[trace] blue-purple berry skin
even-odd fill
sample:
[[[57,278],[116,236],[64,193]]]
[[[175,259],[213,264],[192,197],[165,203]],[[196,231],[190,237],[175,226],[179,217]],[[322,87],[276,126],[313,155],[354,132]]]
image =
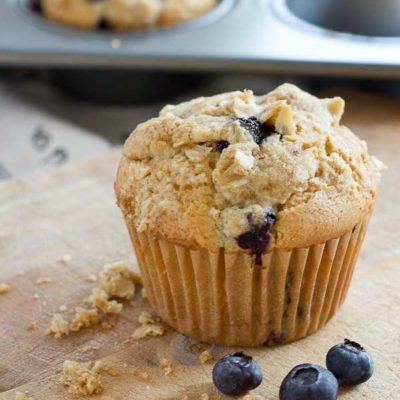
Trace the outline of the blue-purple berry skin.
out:
[[[221,140],[216,142],[215,143],[215,149],[216,151],[221,152],[230,145],[229,141]]]
[[[214,384],[219,391],[224,394],[234,396],[242,395],[259,386],[262,380],[262,372],[257,362],[251,357],[241,352],[240,352],[225,356],[216,363],[213,369],[212,375]]]
[[[336,376],[340,384],[347,385],[355,385],[363,383],[370,379],[374,371],[374,362],[372,356],[366,349],[356,342],[346,339],[344,341],[331,348],[327,354],[326,361],[327,368]]]
[[[259,122],[256,117],[250,117],[248,118],[238,118],[235,120],[239,121],[240,125],[248,131],[252,136],[254,141],[259,145],[263,142],[263,140],[272,135],[276,134],[275,127],[271,125]]]
[[[256,256],[256,264],[261,264],[261,257],[263,253],[267,248],[271,240],[270,232],[272,227],[276,220],[276,216],[272,209],[265,213],[264,221],[261,223],[254,223],[252,212],[247,217],[248,221],[251,228],[250,230],[240,235],[236,238],[238,244],[241,248],[249,250]]]
[[[334,375],[328,370],[321,366],[313,364],[302,364],[293,368],[285,378],[282,383],[280,388],[279,397],[280,400],[336,400],[338,396],[338,383]]]

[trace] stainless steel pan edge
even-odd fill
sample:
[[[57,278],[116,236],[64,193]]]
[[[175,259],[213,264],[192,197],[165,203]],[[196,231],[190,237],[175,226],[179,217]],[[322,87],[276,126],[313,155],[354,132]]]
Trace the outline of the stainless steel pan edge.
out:
[[[393,78],[400,77],[400,38],[383,39],[336,33],[315,27],[291,14],[284,0],[223,0],[216,10],[194,22],[180,27],[151,32],[131,33],[87,32],[54,24],[25,10],[20,0],[5,0],[0,3],[0,65],[95,67],[112,67],[137,68],[248,71],[338,76],[353,76]]]

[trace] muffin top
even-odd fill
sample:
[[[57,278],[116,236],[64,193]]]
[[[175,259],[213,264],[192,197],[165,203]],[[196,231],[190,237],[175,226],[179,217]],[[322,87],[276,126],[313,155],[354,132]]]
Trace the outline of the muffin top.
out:
[[[108,28],[124,30],[127,29],[138,29],[151,28],[157,26],[166,26],[178,24],[198,17],[212,9],[217,4],[218,0],[31,0],[35,5],[35,9],[40,9],[45,16],[58,22],[83,28]]]
[[[288,249],[321,243],[341,235],[350,230],[370,212],[376,196],[382,163],[367,153],[367,145],[339,122],[344,110],[344,102],[340,97],[319,99],[290,84],[284,84],[266,95],[256,96],[249,90],[227,93],[205,98],[200,98],[174,106],[168,105],[161,110],[159,116],[137,126],[125,143],[115,185],[118,202],[129,225],[175,243],[194,248],[202,247],[214,251],[224,247],[227,252],[242,251],[260,254],[274,247]]]

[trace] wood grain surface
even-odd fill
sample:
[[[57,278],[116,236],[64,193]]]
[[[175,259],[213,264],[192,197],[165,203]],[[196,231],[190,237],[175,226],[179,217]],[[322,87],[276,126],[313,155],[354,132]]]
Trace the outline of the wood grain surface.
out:
[[[62,304],[71,309],[81,304],[95,285],[86,278],[97,271],[106,263],[126,259],[135,267],[135,260],[120,213],[115,204],[112,186],[118,156],[116,152],[46,173],[33,175],[28,179],[0,185],[0,281],[11,285],[10,293],[0,295],[0,400],[14,399],[16,391],[27,391],[33,399],[74,399],[59,383],[62,362],[67,359],[82,361],[102,359],[121,367],[121,374],[115,377],[103,375],[104,391],[92,399],[172,400],[181,398],[200,399],[204,392],[217,399],[211,380],[212,363],[201,365],[198,358],[200,349],[209,349],[216,358],[232,350],[215,346],[201,345],[169,329],[164,336],[136,341],[127,340],[138,325],[137,318],[140,311],[149,310],[149,304],[138,295],[125,308],[120,316],[112,318],[116,328],[110,330],[94,326],[58,340],[45,334],[52,316]],[[323,329],[313,336],[289,345],[271,348],[249,349],[263,367],[264,383],[254,392],[270,400],[278,399],[279,386],[286,373],[296,364],[304,362],[324,363],[327,350],[345,337],[358,341],[370,349],[376,360],[376,372],[370,381],[356,388],[343,390],[340,396],[343,400],[370,399],[400,399],[400,247],[399,243],[400,215],[400,102],[373,95],[335,90],[347,100],[346,123],[368,142],[370,151],[380,157],[389,168],[384,175],[378,202],[367,234],[347,301],[334,319]],[[159,365],[161,357],[172,361],[173,372],[166,376]],[[39,285],[35,281],[43,277],[53,278],[51,283]],[[37,322],[37,330],[27,329],[33,320]],[[141,377],[142,371],[149,373],[149,380]],[[64,255],[72,258],[67,262],[63,261]]]

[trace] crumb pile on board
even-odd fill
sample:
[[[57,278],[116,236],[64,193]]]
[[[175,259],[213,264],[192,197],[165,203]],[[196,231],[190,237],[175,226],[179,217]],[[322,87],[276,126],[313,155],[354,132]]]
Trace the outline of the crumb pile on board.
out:
[[[105,265],[102,269],[98,278],[95,275],[90,277],[90,281],[97,282],[97,285],[85,301],[91,305],[91,309],[80,306],[75,309],[75,314],[69,323],[60,313],[66,310],[66,305],[60,306],[59,313],[54,314],[51,320],[49,329],[47,333],[57,338],[67,336],[72,332],[76,332],[84,328],[100,324],[107,330],[113,326],[106,322],[102,322],[103,316],[107,314],[120,314],[123,308],[123,301],[129,300],[135,295],[136,285],[140,284],[140,276],[136,273],[124,262],[120,261],[115,263]],[[40,279],[41,283],[49,283],[48,279]]]

